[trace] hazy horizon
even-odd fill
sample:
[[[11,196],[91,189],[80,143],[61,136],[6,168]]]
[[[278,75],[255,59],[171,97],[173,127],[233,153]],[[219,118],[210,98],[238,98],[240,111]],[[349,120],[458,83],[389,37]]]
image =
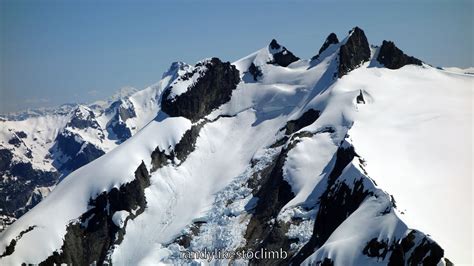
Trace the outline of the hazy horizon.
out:
[[[162,74],[173,61],[182,61],[192,64],[203,58],[216,56],[225,61],[234,61],[264,47],[273,37],[302,59],[308,59],[315,55],[329,33],[335,32],[341,40],[353,26],[359,26],[364,30],[371,44],[378,45],[384,40],[391,40],[405,52],[435,66],[454,66],[464,68],[473,66],[473,5],[471,1],[452,2],[439,0],[432,2],[391,1],[383,5],[375,5],[375,1],[365,1],[357,4],[339,1],[337,5],[327,1],[316,3],[303,1],[291,2],[241,2],[223,3],[212,1],[201,2],[181,1],[171,3],[142,1],[138,2],[121,1],[117,3],[85,1],[0,1],[0,113],[19,111],[29,108],[57,106],[66,103],[87,103],[107,98],[122,87],[131,87],[142,89],[160,80]]]

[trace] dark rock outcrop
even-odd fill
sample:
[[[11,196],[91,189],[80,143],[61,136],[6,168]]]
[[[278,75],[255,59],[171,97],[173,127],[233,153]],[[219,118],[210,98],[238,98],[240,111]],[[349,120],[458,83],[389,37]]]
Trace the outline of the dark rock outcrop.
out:
[[[189,227],[189,233],[185,233],[179,236],[175,239],[173,243],[179,244],[181,246],[185,248],[189,248],[191,244],[191,242],[194,236],[198,235],[200,231],[200,229],[203,223],[195,222]]]
[[[427,237],[422,233],[413,229],[409,234],[400,241],[392,246],[391,249],[393,250],[389,259],[388,265],[392,266],[399,265],[437,265],[444,255],[444,251],[438,244]],[[422,240],[415,241],[420,238]]]
[[[89,204],[91,208],[79,218],[79,222],[69,224],[64,239],[63,244],[59,252],[55,252],[39,265],[58,265],[64,263],[71,265],[88,265],[92,264],[101,265],[110,263],[108,256],[109,252],[115,244],[120,244],[125,233],[125,227],[120,227],[115,224],[112,219],[114,213],[118,211],[127,211],[129,214],[125,221],[125,225],[129,219],[133,219],[142,213],[145,209],[147,203],[145,198],[144,189],[150,185],[150,177],[148,172],[144,163],[142,162],[135,172],[135,179],[129,183],[121,185],[120,188],[114,188],[107,192],[103,192],[94,199],[90,199]]]
[[[30,162],[17,162],[13,163],[11,160],[12,156],[10,151],[3,149],[0,152],[0,156],[6,160],[0,160],[1,163],[5,163],[0,171],[0,176],[7,178],[7,182],[0,182],[0,214],[1,214],[13,217],[18,217],[24,214],[28,210],[35,206],[40,201],[35,197],[34,190],[38,187],[46,187],[54,185],[57,181],[59,177],[59,173],[52,171],[35,170]]]
[[[273,38],[269,45],[269,48],[273,50],[276,50],[281,48],[281,45],[274,39]]]
[[[22,139],[27,138],[27,134],[23,131],[18,131],[14,133],[18,136],[18,137]]]
[[[66,130],[59,134],[56,138],[56,143],[54,149],[60,152],[61,155],[66,156],[67,159],[60,164],[59,170],[64,170],[71,171],[75,170],[92,161],[106,153],[94,145],[90,143],[85,142],[81,142],[82,138],[74,133]]]
[[[158,147],[156,147],[154,151],[151,154],[151,163],[152,167],[150,171],[151,172],[153,172],[162,167],[166,165],[174,160],[174,156],[172,154],[168,154],[164,151],[162,150]]]
[[[259,250],[263,248],[270,250],[278,250],[281,248],[286,251],[290,250],[291,240],[285,235],[288,230],[288,225],[275,219],[281,210],[294,196],[292,192],[291,187],[283,178],[283,168],[288,152],[294,145],[291,146],[281,151],[276,160],[262,171],[260,173],[261,179],[258,181],[259,185],[254,183],[254,196],[258,198],[257,204],[252,212],[252,217],[247,227],[245,235],[246,243],[245,249]],[[272,259],[274,260],[255,261],[251,260],[250,264],[260,264],[277,265],[285,262],[281,259]]]
[[[332,34],[329,34],[324,43],[320,49],[318,53],[320,54],[325,50],[332,44],[336,44],[340,42],[339,41],[336,34],[334,33],[330,33]]]
[[[340,47],[339,58],[338,76],[341,77],[359,66],[364,62],[369,61],[371,55],[368,41],[363,31],[359,28],[355,27],[351,32],[345,44]]]
[[[285,136],[274,143],[269,148],[273,148],[281,146],[287,143],[290,138],[290,135],[309,125],[313,123],[318,119],[320,115],[320,111],[312,109],[309,109],[304,113],[297,119],[288,121],[284,127],[280,129],[280,131],[285,130]],[[301,132],[295,135],[298,136],[303,136],[304,138],[312,134],[308,132]],[[316,133],[324,133],[319,131]]]
[[[363,181],[363,177],[355,181],[352,188],[344,182],[337,182],[338,177],[342,174],[344,168],[352,161],[356,154],[352,146],[346,148],[340,147],[337,152],[335,164],[328,177],[328,183],[327,188],[319,199],[320,203],[319,209],[316,217],[312,236],[306,245],[292,258],[291,263],[297,265],[301,263],[317,249],[322,246],[334,231],[350,214],[354,212],[367,197],[374,194],[364,188]]]
[[[258,67],[252,62],[248,70],[248,73],[250,73],[255,81],[257,81],[259,77],[261,77],[263,74],[259,67]]]
[[[94,128],[96,129],[100,127],[99,125],[95,119],[95,114],[89,109],[83,106],[78,106],[73,112],[71,119],[68,123],[67,126],[74,128],[82,129],[89,128]]]
[[[339,43],[339,41],[336,34],[334,33],[330,33],[323,44],[318,53],[319,54],[311,58],[313,60],[317,59],[321,53],[325,51],[331,44],[335,44]]]
[[[352,146],[346,148],[340,147],[337,152],[335,164],[328,177],[328,184],[327,188],[319,199],[319,209],[315,221],[312,237],[300,251],[292,258],[290,262],[295,265],[299,264],[324,244],[337,227],[350,215],[369,197],[376,197],[372,191],[364,187],[363,177],[354,180],[354,183],[349,185],[338,180],[344,169],[357,155]],[[391,243],[387,240],[378,240],[376,237],[368,241],[362,252],[365,256],[385,260],[388,256],[388,265],[436,265],[444,255],[443,249],[430,239],[418,231],[412,230],[408,235],[401,240]],[[384,211],[379,215],[385,215],[391,211]],[[394,208],[392,203],[388,208]]]
[[[14,134],[12,138],[8,140],[8,143],[16,147],[20,147],[22,143],[22,141],[15,135]]]
[[[135,107],[131,101],[127,99],[121,99],[112,103],[110,107],[106,111],[107,113],[114,114],[112,119],[107,123],[106,128],[109,133],[109,138],[116,139],[118,144],[123,142],[132,136],[132,132],[130,128],[129,129],[126,123],[128,119],[136,117]]]
[[[422,61],[414,57],[406,55],[405,53],[395,46],[394,42],[384,40],[381,47],[380,46],[379,52],[377,57],[377,61],[384,65],[386,67],[390,69],[398,69],[404,66],[409,64],[418,65],[422,65]]]
[[[324,258],[324,260],[317,262],[317,265],[322,266],[332,266],[334,265],[334,261],[329,258]]]
[[[372,238],[367,244],[364,248],[362,252],[365,256],[379,258],[383,260],[386,256],[389,250],[389,246],[387,242],[387,241],[384,240],[378,241],[377,238]]]
[[[221,105],[229,101],[231,97],[232,92],[237,86],[240,80],[239,75],[239,71],[232,65],[228,62],[224,63],[217,58],[213,58],[206,63],[207,70],[202,76],[198,78],[197,82],[189,87],[185,93],[179,95],[172,99],[169,97],[172,88],[170,88],[163,93],[161,105],[163,111],[172,117],[183,116],[195,122],[202,118]]]
[[[373,195],[373,193],[366,190],[363,184],[363,180],[359,179],[353,184],[353,188],[349,187],[346,183],[337,183],[332,180],[330,175],[329,182],[334,182],[328,188],[320,199],[320,207],[316,217],[315,226],[313,233],[313,236],[316,246],[321,247],[332,233],[351,213],[355,211],[368,196]],[[344,165],[336,161],[336,166],[338,167]],[[335,169],[331,174],[337,172],[339,169]],[[338,157],[342,162],[345,158]],[[341,174],[334,174],[338,176]],[[342,172],[343,167],[340,171]]]
[[[124,121],[125,121],[129,118],[137,117],[136,116],[135,107],[131,101],[127,99],[120,99],[115,101],[104,111],[109,114],[114,114],[115,118],[119,118]]]
[[[320,115],[319,111],[313,109],[309,109],[304,113],[297,119],[288,121],[285,127],[286,131],[285,132],[286,136],[294,133],[307,126],[312,124],[313,123],[318,119]]]
[[[12,239],[8,246],[7,245],[6,249],[0,257],[1,258],[13,254],[15,247],[17,243],[23,236],[25,234],[33,230],[36,226],[31,226],[26,229],[20,232],[18,236],[14,239]]]
[[[291,187],[283,177],[283,168],[289,151],[295,147],[304,137],[311,137],[315,134],[308,132],[300,132],[290,137],[292,138],[287,137],[282,140],[289,144],[281,150],[275,160],[261,171],[255,173],[254,177],[249,180],[248,186],[253,190],[253,194],[258,200],[255,208],[251,211],[252,215],[245,234],[246,244],[245,249],[259,250],[263,248],[269,250],[279,250],[280,248],[289,254],[286,258],[281,258],[269,260],[251,260],[249,264],[284,265],[288,265],[288,262],[294,254],[290,249],[291,244],[296,241],[287,237],[287,233],[290,225],[276,218],[286,204],[295,196],[292,191]],[[310,109],[297,120],[293,120],[291,128],[295,129],[319,117],[319,112],[312,109]],[[279,146],[282,139],[271,146]],[[256,180],[255,176],[260,176],[260,180]]]
[[[193,125],[190,129],[185,132],[179,142],[175,146],[173,150],[171,150],[169,154],[162,150],[158,147],[152,152],[151,157],[151,161],[152,167],[151,172],[152,172],[171,162],[171,163],[175,163],[175,159],[179,160],[178,164],[182,163],[187,157],[191,152],[195,150],[195,144],[199,135],[199,132],[206,122],[203,122],[198,124]]]
[[[124,121],[129,120],[127,119],[136,117],[136,114],[135,109],[133,105],[129,100],[127,106],[121,105],[120,106],[118,110],[118,115],[119,115],[121,120]]]
[[[29,162],[19,162],[17,163],[12,165],[10,169],[10,173],[14,176],[25,181],[30,180],[28,179],[33,178],[37,179],[43,177],[37,173],[41,171],[33,169],[32,164]]]
[[[199,135],[200,129],[204,126],[205,122],[196,125],[193,125],[190,129],[186,131],[180,140],[175,146],[173,153],[176,158],[182,162],[186,159],[189,154],[194,151],[195,147],[195,144]]]
[[[359,104],[364,104],[366,103],[364,97],[362,90],[360,90],[360,92],[358,96],[356,98],[356,103]]]
[[[6,149],[0,149],[0,172],[8,170],[11,163],[13,156],[12,152],[10,150]]]
[[[388,240],[379,240],[376,238],[371,239],[363,249],[363,254],[367,256],[379,259],[383,261],[388,255],[388,265],[392,266],[403,265],[437,265],[444,255],[444,251],[440,246],[420,232],[412,229],[405,237],[400,240],[396,240],[390,245]]]
[[[115,120],[113,121],[107,125],[107,130],[114,135],[117,140],[118,145],[119,144],[123,142],[132,136],[132,134],[131,130],[127,127],[126,123],[120,120]]]
[[[284,67],[286,67],[292,63],[299,60],[299,57],[297,57],[290,51],[284,47],[279,44],[278,43],[274,38],[269,45],[270,52],[273,56],[273,60],[267,63],[270,64],[275,64]]]

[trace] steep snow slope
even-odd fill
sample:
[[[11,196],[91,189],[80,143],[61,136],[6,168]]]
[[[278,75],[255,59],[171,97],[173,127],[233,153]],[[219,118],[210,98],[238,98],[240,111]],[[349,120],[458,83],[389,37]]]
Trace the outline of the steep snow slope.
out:
[[[147,265],[161,263],[204,263],[206,260],[182,258],[182,252],[221,249],[230,251],[267,249],[273,250],[284,249],[289,255],[284,259],[257,261],[251,258],[232,258],[220,262],[296,264],[333,263],[337,265],[435,264],[444,262],[444,247],[448,258],[458,263],[471,262],[465,251],[473,248],[459,232],[470,230],[470,222],[462,223],[455,229],[432,220],[452,211],[453,206],[466,206],[465,218],[472,213],[472,201],[465,202],[462,197],[471,195],[468,174],[470,159],[458,160],[456,165],[432,163],[438,156],[424,153],[440,136],[432,135],[425,140],[427,129],[440,130],[440,124],[452,126],[454,132],[465,129],[456,121],[473,117],[461,105],[467,105],[466,95],[472,96],[472,77],[452,74],[426,66],[405,66],[397,70],[384,69],[379,60],[379,49],[370,49],[362,31],[356,27],[342,42],[326,45],[313,60],[301,60],[276,42],[230,65],[215,58],[203,61],[206,67],[194,77],[186,70],[173,76],[176,81],[171,88],[162,85],[155,98],[158,105],[155,118],[130,138],[105,155],[70,174],[47,198],[0,234],[0,261],[5,264],[36,263],[88,263],[109,261],[117,265]],[[448,205],[430,189],[446,179],[440,168],[459,175],[464,195],[449,198]],[[171,117],[159,109],[164,101],[170,110],[199,110],[201,117]],[[394,64],[406,61],[405,54],[393,49],[395,53],[381,55]],[[405,166],[410,163],[406,157],[434,170]],[[396,208],[397,193],[401,193],[400,206],[408,214],[402,215]],[[419,210],[420,206],[437,209],[437,216]],[[453,154],[450,146],[439,146],[441,154]],[[466,132],[455,135],[461,142],[470,140]],[[223,92],[230,93],[230,100],[221,104]],[[208,93],[195,98],[187,97],[198,93],[197,88]],[[433,239],[419,231],[411,229],[415,226],[432,235]],[[410,189],[416,189],[416,199],[410,198]],[[452,86],[459,88],[460,94],[452,95]],[[166,75],[160,84],[168,84],[171,79]],[[237,70],[241,81],[233,84]],[[399,150],[407,144],[415,150]],[[134,199],[146,198],[145,206]],[[412,126],[417,130],[399,132]],[[448,191],[457,185],[448,182]],[[429,159],[418,159],[420,152]],[[400,182],[405,171],[408,178]],[[434,113],[441,116],[431,121]],[[436,179],[426,174],[438,174]],[[423,180],[422,190],[417,180]],[[202,66],[199,62],[191,71]]]
[[[167,147],[175,144],[182,134],[190,125],[184,118],[171,118],[159,122],[153,121],[142,131],[136,137],[127,141],[106,155],[75,171],[62,182],[58,186],[51,195],[47,197],[35,208],[28,212],[12,225],[13,230],[17,224],[26,223],[22,226],[30,226],[30,221],[34,221],[35,228],[31,233],[25,234],[22,240],[17,242],[16,248],[19,260],[7,261],[7,263],[16,264],[21,260],[39,263],[60,246],[66,229],[65,225],[70,221],[75,219],[82,213],[88,210],[88,198],[122,183],[129,182],[133,177],[133,173],[143,158],[150,154],[157,145]],[[32,248],[31,244],[45,241],[49,244],[42,247]],[[12,230],[7,230],[1,238],[7,237]],[[156,134],[161,135],[160,139],[152,138]]]
[[[357,69],[337,83],[340,88],[356,88],[362,90],[369,104],[359,106],[359,110],[354,117],[355,123],[349,133],[351,135],[358,152],[367,162],[367,170],[377,183],[396,198],[398,208],[405,212],[404,219],[412,226],[428,233],[445,248],[446,256],[459,263],[468,263],[473,253],[471,236],[472,214],[472,124],[473,78],[467,75],[450,74],[433,68],[423,69],[407,66],[395,72],[384,68]]]

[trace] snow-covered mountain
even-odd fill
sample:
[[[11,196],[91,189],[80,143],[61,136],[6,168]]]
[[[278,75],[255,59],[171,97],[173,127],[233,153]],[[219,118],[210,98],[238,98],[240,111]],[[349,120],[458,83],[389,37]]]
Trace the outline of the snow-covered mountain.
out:
[[[0,116],[0,174],[2,178],[0,185],[0,231],[38,203],[55,187],[57,183],[70,173],[113,149],[140,129],[154,118],[158,110],[157,100],[165,83],[177,74],[178,64],[164,74],[162,81],[141,91],[128,88],[121,90],[107,100],[95,102],[91,104],[69,104],[54,108],[33,110]]]
[[[253,250],[285,252],[286,256],[272,259],[245,258],[237,256],[211,262],[219,264],[235,263],[241,264],[400,265],[470,263],[473,249],[471,239],[472,210],[471,167],[473,76],[431,67],[418,59],[404,54],[393,42],[385,41],[379,46],[370,46],[363,31],[356,27],[340,42],[335,34],[330,34],[318,53],[309,60],[299,58],[275,40],[265,47],[233,63],[214,58],[204,59],[193,66],[175,62],[157,84],[108,104],[75,107],[63,115],[43,115],[20,121],[3,120],[1,166],[5,187],[27,186],[29,191],[43,191],[55,186],[49,195],[0,234],[0,264],[13,265],[24,263],[51,265],[55,263],[137,265],[208,263],[205,259],[187,258],[184,252],[224,250],[238,253]],[[26,165],[34,174],[16,172],[17,165]],[[8,200],[18,195],[11,189]],[[27,206],[23,201],[12,209]]]

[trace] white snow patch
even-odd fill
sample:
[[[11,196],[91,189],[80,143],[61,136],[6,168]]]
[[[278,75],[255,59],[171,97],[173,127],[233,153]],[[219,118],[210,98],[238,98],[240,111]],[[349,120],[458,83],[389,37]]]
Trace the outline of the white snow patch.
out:
[[[117,211],[113,214],[112,219],[113,223],[120,228],[124,228],[123,227],[127,218],[130,214],[128,211],[123,210],[121,211]]]
[[[359,105],[359,112],[353,114],[355,122],[349,133],[358,152],[367,162],[366,170],[377,183],[395,197],[399,209],[406,210],[404,218],[410,226],[430,235],[445,249],[445,256],[455,263],[471,263],[474,251],[471,238],[473,206],[472,195],[472,137],[473,113],[472,109],[474,81],[473,77],[447,73],[433,68],[425,69],[413,66],[406,66],[396,71],[374,68],[356,70],[341,80],[338,89],[362,89],[372,95],[373,103],[366,105]],[[457,217],[454,219],[440,219],[440,214],[444,217]]]

